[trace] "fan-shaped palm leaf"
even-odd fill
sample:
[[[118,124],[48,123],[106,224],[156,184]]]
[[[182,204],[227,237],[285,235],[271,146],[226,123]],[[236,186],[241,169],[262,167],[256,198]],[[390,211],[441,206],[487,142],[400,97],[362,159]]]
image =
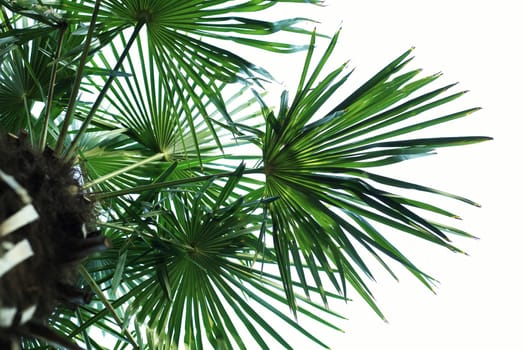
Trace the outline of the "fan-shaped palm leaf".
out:
[[[4,107],[0,113],[1,124],[0,129],[4,131],[17,132],[23,128],[31,134],[40,134],[40,148],[46,143],[54,145],[60,131],[59,127],[67,101],[71,97],[72,85],[77,71],[82,70],[76,66],[84,44],[83,28],[74,25],[70,25],[59,16],[47,14],[46,5],[57,5],[56,1],[47,2],[43,5],[36,1],[18,2],[14,3],[2,1],[1,4],[14,12],[9,13],[2,11],[5,18],[0,35],[0,56],[2,56],[0,78],[0,98]],[[112,34],[103,33],[97,36],[97,40],[87,46],[91,51],[86,57],[93,54],[110,40]],[[50,23],[38,20],[44,18],[56,18]],[[87,70],[87,75],[101,73]],[[41,112],[35,106],[43,106]]]
[[[199,95],[206,107],[210,107],[209,115],[214,116],[214,123],[219,126],[219,134],[214,134],[194,107],[187,116],[180,103],[171,96],[166,96],[166,92],[161,85],[151,85],[151,81],[143,80],[137,81],[137,77],[142,77],[142,71],[132,77],[121,78],[124,82],[116,81],[116,87],[109,92],[107,109],[99,111],[92,120],[90,131],[84,134],[79,146],[79,164],[82,169],[85,182],[84,188],[95,191],[90,195],[98,199],[112,198],[131,193],[141,193],[142,186],[149,186],[156,193],[163,190],[165,181],[184,181],[188,183],[203,181],[194,177],[207,176],[232,170],[233,159],[240,156],[230,156],[217,149],[216,138],[221,137],[224,152],[239,150],[240,145],[246,141],[233,139],[231,134],[222,125],[219,114],[207,100],[204,94]],[[259,115],[248,110],[255,101],[244,93],[245,88],[231,93],[225,92],[226,100],[231,108],[230,115],[240,122],[249,122]],[[77,108],[81,113],[91,107],[88,103]],[[194,144],[195,136],[199,140],[199,145]],[[242,182],[253,181],[248,178]],[[163,184],[155,185],[159,180]],[[251,158],[243,156],[242,160]]]
[[[218,40],[232,40],[258,48],[293,52],[301,48],[293,45],[250,39],[249,35],[265,35],[280,31],[288,31],[302,33],[306,32],[295,25],[304,19],[294,19],[277,22],[256,21],[252,19],[236,16],[234,14],[260,11],[273,6],[279,2],[255,1],[246,1],[234,4],[224,1],[174,3],[170,1],[157,1],[143,2],[134,0],[122,1],[104,0],[106,1],[64,1],[61,6],[65,17],[75,21],[87,21],[91,19],[92,7],[99,5],[98,20],[104,22],[102,32],[116,28],[133,27],[133,32],[126,40],[126,48],[131,46],[145,25],[147,41],[147,54],[150,62],[155,62],[158,71],[164,72],[159,77],[172,94],[177,94],[179,99],[183,104],[189,99],[203,116],[208,125],[212,125],[211,119],[198,96],[203,91],[225,118],[229,118],[217,80],[231,82],[247,78],[254,79],[256,74],[269,77],[267,72],[233,53],[203,40],[204,36]],[[87,123],[91,118],[107,88],[104,88],[87,119]],[[123,57],[128,53],[126,49],[112,71],[119,72]],[[76,138],[73,142],[73,149],[80,139]],[[109,77],[107,85],[111,83],[114,77]],[[81,133],[85,132],[87,125],[81,129]],[[184,105],[185,110],[190,110],[190,106]],[[234,122],[229,120],[230,126]]]
[[[459,93],[442,96],[451,86],[446,86],[416,96],[417,91],[434,81],[438,75],[416,79],[419,70],[399,73],[408,62],[410,50],[395,60],[323,117],[318,112],[350,74],[343,75],[344,65],[319,80],[320,72],[335,46],[336,35],[319,63],[308,77],[315,36],[312,36],[312,44],[295,98],[289,103],[287,93],[283,93],[280,109],[277,114],[263,104],[266,116],[266,131],[260,135],[266,176],[265,195],[280,198],[268,205],[273,225],[273,239],[289,300],[293,307],[293,292],[291,286],[291,264],[295,266],[297,274],[306,282],[304,262],[321,288],[320,272],[313,264],[318,261],[335,288],[346,295],[346,280],[380,314],[361,275],[373,276],[355,244],[363,247],[379,260],[379,252],[402,264],[428,287],[431,279],[417,268],[377,231],[374,224],[382,224],[457,251],[450,243],[440,224],[432,223],[414,209],[455,217],[450,213],[427,203],[398,195],[379,185],[434,193],[451,197],[473,204],[469,200],[422,186],[371,173],[363,169],[383,166],[430,154],[437,147],[453,146],[483,141],[484,137],[432,138],[401,139],[405,134],[469,115],[475,108],[440,117],[423,114],[424,119],[408,125],[402,123],[463,95]]]
[[[136,142],[153,152],[164,153],[167,158],[195,156],[199,157],[201,150],[205,152],[211,146],[221,145],[216,129],[218,125],[225,125],[226,121],[221,122],[220,117],[211,110],[210,101],[203,92],[198,93],[196,85],[191,86],[193,96],[199,99],[199,106],[195,105],[188,93],[179,86],[171,84],[166,86],[166,81],[161,78],[162,74],[153,61],[143,54],[142,40],[138,37],[136,50],[132,50],[124,62],[122,76],[115,80],[106,96],[108,111],[113,111],[97,119],[114,119],[118,126],[126,129],[126,133]],[[94,62],[95,68],[101,71],[110,72],[113,64],[110,60],[111,53],[104,52],[99,56],[101,64]],[[118,53],[117,45],[111,43],[111,52]],[[89,84],[95,87],[99,85],[92,77]],[[205,108],[205,114],[214,118],[203,118],[202,108]],[[125,45],[124,38],[121,34],[121,44]],[[108,77],[102,76],[103,82],[107,81]]]
[[[119,231],[110,229],[106,232],[112,237],[114,249],[102,255],[93,266],[92,272],[95,276],[100,272],[104,277],[99,282],[116,288],[117,295],[123,295],[112,303],[116,308],[127,304],[127,317],[148,327],[147,338],[156,340],[152,348],[173,348],[182,342],[191,348],[201,348],[208,342],[215,348],[246,348],[248,343],[246,336],[250,335],[260,348],[269,348],[267,341],[258,334],[264,331],[286,348],[291,348],[284,336],[260,314],[260,308],[265,309],[315,342],[326,347],[323,343],[300,326],[277,306],[286,306],[286,298],[276,276],[258,271],[251,266],[257,259],[258,239],[256,233],[263,218],[253,211],[265,201],[247,202],[233,194],[241,178],[243,168],[241,166],[227,181],[217,184],[213,179],[204,185],[181,188],[154,206],[141,213],[130,209],[127,213],[130,221],[108,222],[107,227],[119,227]],[[299,309],[304,314],[328,326],[334,327],[308,308],[323,309],[314,303],[302,298],[306,306]],[[267,249],[265,259],[268,265],[275,259],[271,249]]]

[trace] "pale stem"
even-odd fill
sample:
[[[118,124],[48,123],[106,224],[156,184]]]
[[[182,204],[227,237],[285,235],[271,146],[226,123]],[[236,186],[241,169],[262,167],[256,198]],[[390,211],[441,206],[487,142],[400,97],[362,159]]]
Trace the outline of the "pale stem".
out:
[[[109,300],[107,299],[95,280],[94,280],[90,274],[85,268],[86,267],[80,266],[80,272],[86,280],[92,289],[98,297],[103,303],[107,309],[126,336],[134,348],[138,349],[139,347],[134,340],[132,336],[124,325],[124,323],[118,315],[116,311],[113,307]]]
[[[165,153],[159,153],[154,155],[139,162],[134,163],[130,165],[105,175],[99,177],[91,181],[84,184],[83,189],[86,189],[122,174],[130,171],[143,165],[165,158]]]
[[[39,148],[42,152],[44,150],[46,143],[47,136],[48,126],[54,93],[57,71],[59,60],[61,53],[64,40],[65,34],[67,27],[60,29],[59,37],[58,42],[58,47],[57,47],[51,74],[48,91],[47,101],[44,116],[44,118],[40,140]]]
[[[190,178],[149,184],[126,189],[109,192],[92,193],[87,195],[90,199],[99,200],[117,197],[123,195],[142,192],[156,189],[176,186],[186,184],[207,181],[214,178],[228,177],[238,175],[238,172],[234,171],[232,172],[226,172],[214,174],[199,176]],[[243,172],[244,175],[249,174],[261,174],[264,172],[264,168],[257,168],[253,169],[250,169]]]
[[[55,149],[55,153],[59,155],[63,147],[69,126],[72,120],[73,113],[75,109],[76,101],[82,78],[85,65],[90,49],[91,41],[96,24],[96,19],[98,15],[101,0],[96,0],[90,24],[81,56],[78,64],[77,72],[68,104],[65,117],[63,123]]]

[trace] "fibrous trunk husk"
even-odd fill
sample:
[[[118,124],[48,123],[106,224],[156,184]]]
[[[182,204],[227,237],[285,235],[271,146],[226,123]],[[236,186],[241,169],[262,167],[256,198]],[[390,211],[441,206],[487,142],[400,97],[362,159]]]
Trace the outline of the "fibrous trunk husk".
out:
[[[73,349],[80,349],[75,344],[50,332],[46,325],[51,314],[59,304],[73,309],[92,300],[92,293],[78,286],[78,265],[90,254],[108,246],[108,241],[98,233],[88,234],[90,225],[93,221],[93,203],[85,199],[80,187],[80,175],[72,165],[54,156],[50,148],[43,152],[37,151],[26,142],[23,134],[17,136],[0,134],[0,344],[17,343],[22,336],[36,337]]]

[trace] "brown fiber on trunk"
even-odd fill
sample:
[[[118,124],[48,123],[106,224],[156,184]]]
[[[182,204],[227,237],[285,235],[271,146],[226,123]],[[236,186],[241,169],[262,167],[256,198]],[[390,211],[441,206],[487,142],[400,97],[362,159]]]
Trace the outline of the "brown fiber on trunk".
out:
[[[93,204],[84,199],[80,187],[78,171],[72,166],[55,157],[51,151],[38,152],[29,145],[24,136],[4,135],[0,134],[0,171],[15,178],[17,183],[26,190],[31,198],[31,203],[38,214],[38,219],[19,228],[13,232],[0,236],[0,258],[15,244],[27,238],[34,254],[17,265],[0,277],[0,308],[16,308],[17,312],[10,327],[0,327],[0,344],[8,343],[12,340],[19,341],[19,336],[35,336],[42,339],[49,338],[43,330],[54,309],[59,305],[74,308],[91,300],[92,293],[77,287],[79,263],[88,255],[105,248],[108,244],[107,240],[97,234],[86,237],[87,227],[94,221]],[[0,179],[0,225],[7,218],[16,213],[24,206],[22,199],[6,182]],[[23,310],[37,306],[30,320],[21,323]],[[47,339],[56,343],[57,339]],[[73,349],[78,347],[69,344]]]

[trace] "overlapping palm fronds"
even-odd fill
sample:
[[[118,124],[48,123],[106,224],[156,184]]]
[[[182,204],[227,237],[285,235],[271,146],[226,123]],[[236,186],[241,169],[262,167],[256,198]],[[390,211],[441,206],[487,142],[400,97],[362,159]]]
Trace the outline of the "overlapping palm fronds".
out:
[[[347,300],[356,292],[383,318],[366,280],[375,277],[370,257],[393,275],[392,261],[403,266],[430,289],[433,281],[391,242],[386,227],[457,252],[450,235],[470,235],[446,223],[457,216],[434,200],[442,196],[477,205],[465,198],[389,176],[387,166],[434,153],[436,149],[485,141],[485,137],[424,138],[423,129],[470,115],[476,108],[442,116],[438,109],[463,95],[451,86],[433,87],[439,75],[420,77],[420,70],[407,70],[411,50],[398,57],[359,88],[338,102],[335,97],[349,90],[346,64],[324,74],[339,34],[335,35],[317,64],[312,63],[318,34],[308,32],[300,23],[308,20],[301,18],[269,20],[258,18],[259,12],[286,3],[321,5],[322,1],[211,0],[207,1],[117,0],[0,1],[0,130],[7,133],[27,129],[32,145],[74,162],[85,199],[97,203],[97,229],[112,240],[112,247],[84,261],[77,284],[94,292],[93,301],[74,310],[60,306],[50,318],[51,329],[88,349],[231,349],[295,347],[281,328],[285,326],[321,348],[329,348],[321,332],[311,332],[296,320],[300,315],[337,331],[341,316],[329,310],[330,300]],[[272,75],[236,52],[239,44],[278,54],[305,50],[306,58],[297,90],[283,93],[278,107],[268,105],[259,90]],[[299,44],[277,40],[271,35],[281,31],[312,41]],[[22,341],[23,349],[45,349],[43,341],[29,338]]]

